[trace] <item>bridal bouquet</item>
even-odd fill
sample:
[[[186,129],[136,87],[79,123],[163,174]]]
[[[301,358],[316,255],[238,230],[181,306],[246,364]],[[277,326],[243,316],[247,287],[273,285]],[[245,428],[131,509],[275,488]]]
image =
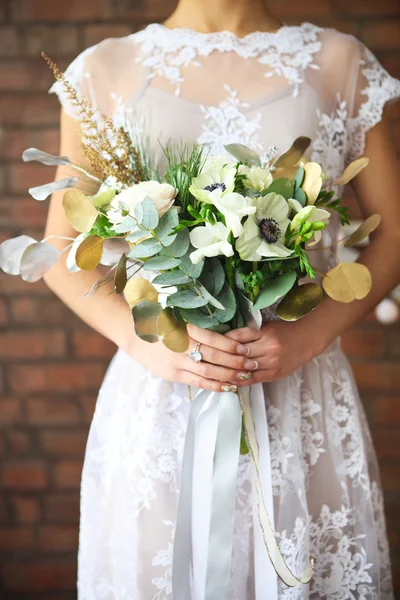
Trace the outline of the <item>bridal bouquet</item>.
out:
[[[66,189],[63,199],[65,215],[78,235],[60,252],[49,241],[52,236],[39,241],[25,235],[4,241],[0,247],[0,267],[7,273],[21,276],[25,281],[36,282],[54,265],[63,252],[67,252],[67,268],[72,272],[103,268],[90,294],[111,281],[115,292],[123,295],[131,310],[137,336],[151,343],[161,341],[174,352],[185,352],[189,345],[186,323],[222,333],[248,324],[249,314],[257,326],[261,326],[261,310],[273,306],[281,320],[295,321],[317,307],[325,294],[338,301],[347,302],[365,297],[371,288],[371,278],[367,268],[360,264],[340,262],[327,273],[321,273],[313,264],[313,252],[334,213],[344,225],[347,221],[347,212],[331,187],[346,184],[368,164],[363,157],[350,164],[339,179],[333,181],[316,162],[311,161],[304,155],[312,140],[303,136],[296,139],[290,149],[279,157],[274,146],[261,156],[242,144],[227,144],[224,156],[210,156],[203,147],[193,143],[170,144],[165,147],[165,172],[158,173],[130,125],[98,114],[88,101],[80,97],[51,60],[46,57],[58,81],[62,83],[79,116],[83,152],[91,168],[85,169],[62,156],[53,156],[31,147],[22,154],[25,161],[35,160],[47,165],[65,165],[97,183],[99,191],[90,197],[77,189],[78,177],[69,177],[28,190],[34,199],[42,202],[55,191]],[[290,585],[301,581],[290,572],[276,548],[266,511],[259,516],[271,560],[283,579]],[[246,436],[242,440],[242,452],[250,450],[258,472],[257,446],[249,401],[240,398],[238,418],[245,414]],[[346,247],[358,243],[379,225],[380,217],[373,214],[345,241]],[[198,350],[191,353],[193,360],[202,360]],[[322,286],[315,282],[317,274],[321,278]],[[201,402],[210,402],[207,393]],[[233,414],[231,403],[227,415]],[[322,249],[333,252],[332,247]]]

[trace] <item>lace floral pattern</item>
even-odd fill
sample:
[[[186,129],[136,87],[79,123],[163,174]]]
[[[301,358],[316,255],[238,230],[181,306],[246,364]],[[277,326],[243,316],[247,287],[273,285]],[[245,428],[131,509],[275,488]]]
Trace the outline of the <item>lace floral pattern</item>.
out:
[[[305,23],[300,26],[286,26],[273,33],[255,32],[241,38],[227,31],[205,34],[186,29],[171,29],[155,23],[135,35],[136,39],[142,46],[142,56],[137,59],[148,69],[148,80],[158,76],[167,78],[175,88],[176,95],[180,95],[180,84],[185,81],[181,70],[189,65],[200,67],[199,57],[207,57],[213,52],[233,52],[246,59],[258,57],[260,63],[270,68],[264,75],[269,78],[275,74],[285,77],[294,87],[294,96],[298,95],[300,85],[304,80],[303,74],[306,68],[319,68],[313,62],[313,57],[321,48],[321,43],[318,39],[318,34],[322,29],[309,23]]]

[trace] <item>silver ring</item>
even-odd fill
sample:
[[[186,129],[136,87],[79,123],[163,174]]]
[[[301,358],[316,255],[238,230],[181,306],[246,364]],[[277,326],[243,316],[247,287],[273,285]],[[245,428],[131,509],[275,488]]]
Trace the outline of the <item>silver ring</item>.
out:
[[[190,352],[189,357],[192,362],[201,362],[203,359],[203,357],[200,351],[200,349],[201,343],[197,343],[194,349]]]

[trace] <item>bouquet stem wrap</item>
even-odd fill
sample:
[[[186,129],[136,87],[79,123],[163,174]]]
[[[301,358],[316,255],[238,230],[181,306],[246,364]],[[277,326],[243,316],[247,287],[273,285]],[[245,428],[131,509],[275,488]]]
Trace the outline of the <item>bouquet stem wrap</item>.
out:
[[[250,388],[241,388],[239,394],[228,392],[218,393],[200,390],[192,402],[186,436],[181,477],[181,485],[173,557],[173,574],[172,579],[174,600],[226,600],[228,595],[233,539],[234,509],[240,449],[241,422],[243,413],[246,436],[254,465],[255,482],[253,511],[254,537],[255,586],[257,600],[278,600],[277,576],[288,586],[293,587],[300,583],[307,584],[312,576],[312,564],[299,579],[288,567],[280,551],[274,534],[273,521],[273,504],[268,433],[263,389],[261,384],[252,385],[250,403]]]

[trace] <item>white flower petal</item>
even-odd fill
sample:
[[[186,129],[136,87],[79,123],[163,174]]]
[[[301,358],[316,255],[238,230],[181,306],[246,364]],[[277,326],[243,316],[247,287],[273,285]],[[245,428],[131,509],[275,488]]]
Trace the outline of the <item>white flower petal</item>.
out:
[[[286,257],[291,255],[294,252],[283,245],[281,242],[271,243],[267,243],[264,239],[259,246],[257,252],[263,257]]]
[[[287,200],[279,194],[271,193],[263,197],[262,197],[257,200],[257,212],[256,212],[258,220],[266,218],[271,218],[278,222],[285,220],[288,216],[289,210],[289,206]]]

